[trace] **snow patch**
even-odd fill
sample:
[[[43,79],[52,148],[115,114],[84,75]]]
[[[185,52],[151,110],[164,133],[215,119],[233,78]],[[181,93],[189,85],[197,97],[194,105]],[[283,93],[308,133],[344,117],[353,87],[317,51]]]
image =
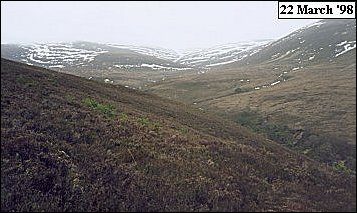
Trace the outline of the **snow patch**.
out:
[[[335,57],[337,57],[347,52],[356,48],[356,41],[351,41],[347,42],[343,42],[337,45],[341,45],[340,46],[344,44],[343,48],[344,48],[341,52],[335,55]]]
[[[342,46],[347,43],[347,41],[343,41],[338,44],[335,45],[337,46]]]
[[[114,81],[109,79],[105,79],[104,82],[107,83],[112,83],[113,85]]]
[[[274,82],[269,85],[273,86],[281,82],[280,80],[275,82]]]
[[[219,63],[206,65],[206,67],[218,66],[219,65],[229,64],[234,62],[237,60],[233,60],[231,61],[223,62]]]
[[[62,68],[66,66],[63,65],[52,65],[48,67],[52,68]]]

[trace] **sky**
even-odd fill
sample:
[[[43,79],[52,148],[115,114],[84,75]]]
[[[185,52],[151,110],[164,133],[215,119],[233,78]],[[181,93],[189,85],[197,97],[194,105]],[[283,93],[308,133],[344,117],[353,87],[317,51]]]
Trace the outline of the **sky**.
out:
[[[304,26],[317,21],[312,19],[298,20],[278,20],[278,1],[267,1],[225,2],[221,1],[217,2],[171,2],[126,2],[122,1],[114,2],[78,2],[62,2],[58,1],[50,2],[39,2],[33,1],[13,2],[1,1],[1,43],[65,42],[78,41],[90,41],[94,42],[154,46],[177,50],[201,48],[206,48],[222,44],[263,39],[273,39],[280,38]]]

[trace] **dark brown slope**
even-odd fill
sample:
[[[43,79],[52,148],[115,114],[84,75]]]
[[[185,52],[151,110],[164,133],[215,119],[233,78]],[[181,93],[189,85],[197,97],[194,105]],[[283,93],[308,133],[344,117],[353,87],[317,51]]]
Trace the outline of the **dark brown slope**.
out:
[[[195,211],[214,210],[227,211],[355,211],[355,177],[344,174],[339,174],[313,161],[289,151],[248,131],[229,122],[177,103],[117,86],[103,84],[73,76],[59,73],[2,59],[1,64],[1,211],[169,211],[178,210]]]

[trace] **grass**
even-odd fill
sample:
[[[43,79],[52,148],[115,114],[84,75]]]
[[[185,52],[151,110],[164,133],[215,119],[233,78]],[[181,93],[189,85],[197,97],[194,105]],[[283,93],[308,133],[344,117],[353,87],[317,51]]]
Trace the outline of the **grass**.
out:
[[[279,124],[271,123],[267,121],[261,116],[259,112],[251,110],[252,109],[246,109],[236,115],[236,122],[244,126],[248,127],[252,129],[256,132],[263,134],[268,138],[277,142],[284,144],[288,146],[293,146],[294,139],[293,136],[293,130],[289,129],[287,126]]]
[[[332,136],[328,137],[321,135],[317,135],[307,130],[295,130],[290,128],[286,125],[269,121],[258,111],[247,108],[235,115],[235,121],[241,125],[249,128],[258,133],[263,135],[268,138],[286,146],[289,148],[313,158],[321,162],[326,163],[335,168],[337,166],[341,169],[345,166],[350,172],[355,173],[356,169],[355,158],[355,149],[346,144],[339,143],[337,139]],[[337,164],[336,161],[343,162],[343,167],[341,163]],[[296,137],[301,134],[301,139]]]
[[[137,118],[137,122],[142,126],[146,127],[151,130],[158,132],[160,129],[161,127],[162,129],[162,124],[159,122],[151,120],[149,118],[141,116],[142,117]]]
[[[86,98],[82,100],[83,104],[83,105],[89,107],[98,111],[102,113],[111,118],[115,117],[117,113],[116,114],[115,107],[110,104],[104,104],[100,103],[93,99],[89,98]]]
[[[345,164],[345,161],[338,161],[340,162],[335,162],[333,165],[333,169],[337,171],[347,173],[349,174],[353,172],[352,170],[348,168]]]
[[[149,126],[150,122],[151,123],[148,118],[142,117],[141,117],[137,119],[138,123],[144,126]]]
[[[35,86],[36,84],[36,82],[31,79],[21,75],[18,78],[17,76],[16,83],[19,84],[21,86],[26,88]]]
[[[128,115],[125,113],[123,112],[119,114],[119,119],[124,122],[126,122],[128,119]]]
[[[238,94],[248,92],[253,90],[249,88],[243,88],[238,86],[238,88],[237,86],[234,90],[236,94],[237,93]]]

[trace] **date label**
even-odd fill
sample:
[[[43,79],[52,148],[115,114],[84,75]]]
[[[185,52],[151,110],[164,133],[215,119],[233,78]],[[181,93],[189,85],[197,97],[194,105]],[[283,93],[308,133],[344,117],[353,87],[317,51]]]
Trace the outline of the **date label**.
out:
[[[278,18],[281,19],[356,19],[355,12],[356,6],[356,2],[282,2],[278,1]]]

